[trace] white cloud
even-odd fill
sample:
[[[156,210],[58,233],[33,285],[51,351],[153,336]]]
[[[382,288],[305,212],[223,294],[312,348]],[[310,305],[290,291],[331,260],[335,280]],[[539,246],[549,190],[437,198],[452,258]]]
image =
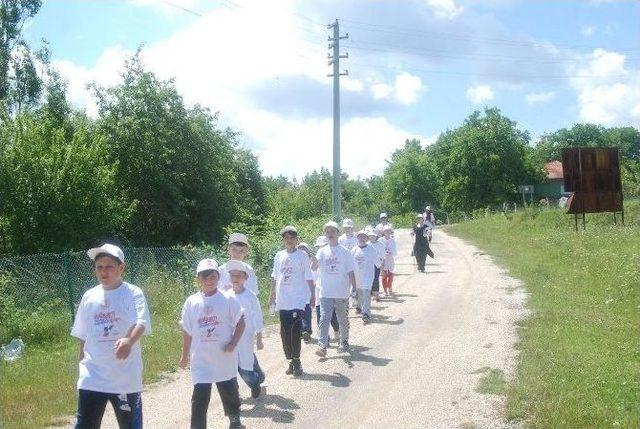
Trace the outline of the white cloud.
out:
[[[409,105],[414,103],[417,101],[419,92],[424,89],[420,77],[404,72],[396,76],[395,83],[395,98],[400,104]]]
[[[371,90],[373,95],[375,99],[384,99],[389,97],[394,93],[394,88],[392,85],[382,83],[371,85]]]
[[[588,38],[592,36],[595,32],[596,28],[594,26],[588,25],[583,25],[581,28],[581,33],[584,37]]]
[[[555,98],[555,92],[551,91],[548,92],[530,93],[525,96],[526,103],[532,105],[536,104],[540,104],[548,102]]]
[[[626,59],[625,55],[596,48],[592,53],[583,57],[581,65],[573,70],[571,84],[577,92],[577,97],[580,119],[584,121],[610,126],[615,125],[627,125],[631,124],[636,126],[640,125],[640,70],[630,70],[625,66]]]
[[[467,98],[475,104],[480,104],[486,101],[491,101],[494,97],[494,93],[489,85],[476,85],[467,89]]]
[[[441,18],[452,20],[456,18],[464,10],[463,6],[457,6],[454,0],[425,0],[426,4],[433,9],[434,13],[436,17]]]
[[[404,105],[410,105],[415,103],[418,99],[419,93],[428,89],[422,83],[421,78],[406,72],[402,72],[396,76],[393,84],[381,83],[376,83],[371,85],[370,89],[374,99],[388,99],[392,98],[397,102]]]

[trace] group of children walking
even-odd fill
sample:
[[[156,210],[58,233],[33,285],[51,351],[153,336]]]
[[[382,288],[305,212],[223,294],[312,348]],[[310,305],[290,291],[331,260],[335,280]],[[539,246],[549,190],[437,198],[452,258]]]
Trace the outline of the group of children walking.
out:
[[[317,355],[325,358],[329,344],[329,326],[333,328],[339,354],[349,352],[349,313],[350,299],[365,325],[371,322],[371,300],[393,294],[394,260],[397,252],[392,227],[385,212],[380,214],[380,222],[376,227],[368,226],[354,233],[354,223],[348,218],[342,222],[343,234],[335,221],[326,222],[323,235],[317,237],[313,250],[308,244],[299,242],[297,228],[288,225],[280,231],[284,248],[275,255],[271,275],[270,308],[279,315],[281,340],[285,357],[288,361],[287,373],[298,378],[304,374],[300,358],[302,342],[310,342],[312,331],[312,314],[314,306],[318,328]],[[244,261],[250,247],[246,235],[232,232],[228,241],[229,260],[221,266],[213,259],[203,259],[197,265],[195,274],[200,290],[187,298],[182,309],[180,323],[184,337],[179,367],[190,368],[193,386],[191,405],[191,429],[204,429],[207,425],[207,413],[212,388],[215,384],[231,428],[241,428],[238,374],[251,390],[251,397],[259,398],[265,377],[254,351],[262,349],[263,316],[258,296],[258,283],[254,269]],[[77,429],[99,428],[108,401],[112,404],[120,428],[142,429],[142,363],[140,338],[151,332],[149,309],[142,289],[123,281],[125,259],[123,251],[115,245],[105,244],[86,253],[93,260],[99,285],[85,292],[78,308],[71,334],[80,341],[79,362]]]

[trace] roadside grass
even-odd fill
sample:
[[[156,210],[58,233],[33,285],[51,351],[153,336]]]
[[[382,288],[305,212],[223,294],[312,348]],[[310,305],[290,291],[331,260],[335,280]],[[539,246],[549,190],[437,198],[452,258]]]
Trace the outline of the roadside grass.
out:
[[[48,322],[49,318],[35,313],[25,314],[26,319],[38,324],[38,343],[32,343],[25,338],[25,349],[21,358],[9,364],[0,358],[0,427],[4,429],[32,429],[68,423],[67,418],[76,408],[77,353],[78,343],[69,336],[69,313],[63,313],[54,313],[56,324]],[[178,323],[185,295],[197,290],[192,267],[186,267],[179,272],[166,270],[153,264],[142,268],[136,273],[137,283],[144,290],[151,312],[153,334],[143,337],[142,341],[145,384],[160,380],[168,374],[176,372],[181,349],[182,334]],[[270,316],[268,312],[271,266],[274,254],[281,246],[281,240],[277,232],[287,221],[267,225],[262,235],[253,234],[251,229],[236,225],[233,229],[248,232],[251,245],[249,261],[256,270],[260,286],[259,298],[262,305],[265,324],[277,323],[278,316]],[[300,234],[300,239],[312,244],[329,216],[293,222]],[[221,264],[225,260],[223,248],[207,246],[189,248],[196,255],[215,256]],[[358,226],[363,224],[362,219],[354,217]],[[4,296],[0,294],[0,309]]]
[[[498,369],[489,369],[480,379],[476,388],[476,392],[484,394],[503,395],[506,393],[507,385],[506,379],[503,371]]]
[[[472,242],[492,256],[514,276],[524,281],[530,295],[528,303],[532,315],[519,326],[519,355],[516,378],[507,388],[507,418],[522,421],[530,428],[640,428],[640,203],[636,200],[625,204],[626,226],[614,225],[612,214],[587,215],[587,231],[573,230],[573,217],[560,210],[530,210],[512,215],[509,220],[503,215],[492,215],[452,226],[448,231]]]

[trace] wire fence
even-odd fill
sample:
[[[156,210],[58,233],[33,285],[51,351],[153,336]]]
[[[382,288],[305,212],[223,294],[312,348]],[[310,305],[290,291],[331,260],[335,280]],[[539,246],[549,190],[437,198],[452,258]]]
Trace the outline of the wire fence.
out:
[[[97,284],[94,272],[93,263],[84,252],[67,252],[56,254],[42,254],[0,258],[0,344],[13,338],[21,337],[32,342],[43,342],[61,334],[67,335],[80,300],[85,291]],[[152,306],[159,310],[166,305],[180,306],[185,297],[195,290],[194,276],[196,263],[204,257],[214,257],[220,261],[224,258],[220,250],[209,248],[123,248],[127,264],[124,280],[142,287]]]

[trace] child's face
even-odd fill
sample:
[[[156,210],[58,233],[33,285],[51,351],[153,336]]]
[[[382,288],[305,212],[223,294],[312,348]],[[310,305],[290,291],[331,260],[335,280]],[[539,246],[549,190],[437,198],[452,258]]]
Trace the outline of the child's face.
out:
[[[328,239],[330,240],[334,240],[338,237],[339,231],[336,229],[332,227],[327,227],[325,230],[325,234]]]
[[[229,274],[233,289],[236,293],[244,291],[244,285],[247,279],[247,275],[244,271],[234,270],[230,270]]]
[[[376,242],[378,238],[377,235],[372,235],[368,236],[368,237],[370,241],[370,242],[374,243]]]
[[[94,263],[96,277],[101,284],[108,287],[111,286],[118,286],[122,281],[122,276],[126,265],[113,257],[104,255],[97,258]]]
[[[292,251],[295,249],[298,243],[298,236],[290,233],[284,233],[282,237],[284,246],[287,250]]]
[[[360,246],[365,246],[367,243],[368,236],[364,235],[361,234],[357,236],[358,242]]]
[[[207,270],[199,273],[197,277],[201,290],[207,295],[213,294],[217,289],[219,279],[219,275],[218,271],[212,270]]]
[[[353,233],[353,227],[344,227],[344,232],[345,230],[346,235],[351,236]]]
[[[231,259],[243,261],[246,257],[248,253],[248,246],[242,243],[231,243],[228,248],[228,252],[231,258]]]
[[[383,233],[385,238],[390,238],[391,236],[391,230],[385,230]]]

